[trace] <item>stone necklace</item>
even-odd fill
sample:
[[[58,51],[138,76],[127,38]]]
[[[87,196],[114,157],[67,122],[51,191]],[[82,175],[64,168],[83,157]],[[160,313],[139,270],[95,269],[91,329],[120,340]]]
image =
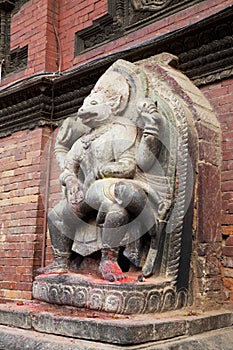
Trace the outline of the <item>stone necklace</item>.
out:
[[[107,126],[98,128],[99,129],[90,130],[81,137],[81,141],[83,146],[83,149],[88,149],[93,141],[98,138],[104,134],[112,128],[112,124]]]

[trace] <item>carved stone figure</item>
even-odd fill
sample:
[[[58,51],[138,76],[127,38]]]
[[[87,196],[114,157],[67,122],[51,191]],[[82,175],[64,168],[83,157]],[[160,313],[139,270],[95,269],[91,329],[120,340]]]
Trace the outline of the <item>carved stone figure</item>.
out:
[[[134,64],[121,60],[116,61],[101,77],[79,110],[76,118],[67,118],[59,131],[55,148],[56,157],[61,171],[60,180],[63,190],[62,200],[48,214],[48,223],[54,255],[54,262],[39,271],[46,275],[38,276],[34,284],[34,296],[42,300],[62,303],[69,290],[72,296],[68,304],[101,310],[126,313],[139,312],[151,312],[180,307],[187,303],[187,291],[175,288],[187,288],[188,272],[183,273],[185,281],[179,282],[181,264],[189,265],[191,235],[192,201],[192,192],[194,181],[195,154],[190,145],[195,143],[195,134],[192,122],[192,111],[184,100],[184,96],[169,74],[177,74],[175,68],[177,58],[168,54],[162,54]],[[62,286],[58,277],[53,273],[62,273],[67,284]],[[97,280],[89,280],[88,273],[93,270]],[[52,297],[55,292],[49,292],[50,288],[57,291],[57,297]],[[115,286],[109,287],[108,282],[117,282]],[[70,268],[77,274],[66,274]],[[190,212],[189,218],[185,222],[186,212]],[[106,285],[99,281],[102,275]],[[183,239],[186,243],[186,247],[182,248]],[[118,288],[121,283],[122,293]]]
[[[133,6],[135,10],[144,11],[155,11],[160,9],[168,5],[173,0],[131,0]]]
[[[125,247],[124,253],[138,268],[141,264],[140,239],[147,231],[150,235],[150,247],[142,269],[143,274],[146,278],[151,275],[153,271],[158,248],[158,218],[164,205],[160,192],[166,184],[166,179],[160,176],[157,182],[149,179],[148,176],[156,177],[158,171],[154,169],[160,147],[158,137],[160,130],[164,129],[164,118],[158,111],[156,102],[146,97],[141,100],[136,101],[137,116],[140,120],[141,130],[136,122],[136,117],[125,113],[130,96],[130,87],[125,78],[117,73],[111,72],[110,76],[115,84],[110,84],[102,77],[90,95],[85,100],[78,112],[79,119],[73,122],[68,119],[59,134],[56,147],[57,159],[62,171],[60,179],[63,186],[65,198],[49,213],[49,228],[55,259],[43,272],[64,272],[68,270],[71,248],[84,257],[100,249],[102,254],[100,265],[100,269],[104,278],[111,281],[125,278],[117,262],[120,248]]]

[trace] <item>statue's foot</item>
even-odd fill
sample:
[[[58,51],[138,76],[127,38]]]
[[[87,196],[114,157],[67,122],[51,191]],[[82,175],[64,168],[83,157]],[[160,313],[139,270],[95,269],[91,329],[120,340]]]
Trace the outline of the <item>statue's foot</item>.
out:
[[[155,268],[155,263],[158,251],[157,249],[150,248],[147,256],[146,261],[142,269],[142,273],[144,277],[149,277],[153,274],[154,266]]]
[[[117,262],[114,261],[109,259],[102,259],[100,263],[100,272],[101,272],[104,279],[109,281],[112,282],[116,281],[120,281],[126,278],[126,277],[123,273]]]
[[[67,273],[68,271],[68,259],[66,258],[62,258],[58,259],[55,259],[52,263],[47,266],[46,267],[37,269],[37,273],[40,274],[44,274],[61,273]]]

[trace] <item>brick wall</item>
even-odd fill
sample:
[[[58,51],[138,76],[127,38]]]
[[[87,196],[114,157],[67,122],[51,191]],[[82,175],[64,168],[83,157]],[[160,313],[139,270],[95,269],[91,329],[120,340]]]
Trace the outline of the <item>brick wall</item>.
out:
[[[91,25],[93,20],[101,16],[107,12],[107,0],[77,0],[67,1],[63,0],[59,2],[51,0],[31,0],[23,5],[19,11],[13,16],[11,26],[11,50],[28,45],[28,64],[26,70],[12,75],[2,81],[2,85],[8,84],[12,82],[37,73],[46,72],[51,73],[66,69],[73,66],[74,52],[74,40],[75,32]]]
[[[134,31],[123,37],[100,46],[76,57],[74,55],[75,33],[92,25],[93,21],[107,13],[108,9],[108,4],[107,0],[73,0],[67,1],[63,0],[59,2],[51,0],[31,0],[22,6],[19,12],[12,17],[11,34],[11,49],[28,45],[28,65],[26,70],[13,75],[2,81],[2,85],[9,83],[28,76],[42,72],[56,72],[60,69],[62,71],[81,65],[100,57],[105,57],[112,53],[131,48],[136,45],[149,40],[155,39],[162,35],[199,21],[232,4],[232,0],[210,0],[203,1],[195,5],[191,8],[186,9],[141,29]]]
[[[62,50],[62,70],[65,70],[74,66],[74,38],[76,32],[88,27],[92,25],[93,21],[99,17],[107,13],[107,0],[72,0],[70,1],[61,1],[60,10],[60,21],[59,34]],[[75,63],[79,65],[79,59],[78,57]]]
[[[44,208],[41,190],[41,174],[42,150],[48,141],[49,133],[49,129],[45,128],[30,130],[17,132],[10,136],[0,140],[0,208],[1,216],[0,239],[0,257],[1,261],[0,272],[0,299],[6,299],[16,298],[30,299],[34,269],[40,266],[43,225]]]
[[[162,35],[166,34],[172,31],[177,30],[184,27],[197,22],[215,13],[232,4],[232,0],[215,0],[211,1],[207,0],[199,3],[195,5],[191,8],[186,9],[175,14],[162,19],[151,24],[146,27],[130,33],[128,35],[112,41],[108,43],[81,55],[74,58],[73,61],[73,65],[78,65],[86,63],[96,58],[108,56],[110,54],[115,53],[121,50],[132,48],[136,45],[150,40],[154,40]],[[71,62],[69,65],[67,61],[67,67],[65,68],[71,67]]]
[[[233,121],[232,117],[233,113],[233,79],[228,79],[221,82],[206,86],[202,90],[214,108],[221,124],[222,134],[222,172],[221,176],[222,186],[222,263],[222,274],[224,281],[225,300],[229,303],[233,303]]]
[[[40,1],[33,0],[23,5],[23,6],[19,12],[13,16],[11,26],[11,50],[19,47],[21,48],[28,44],[28,65],[26,74],[27,76],[35,73],[45,71],[45,58],[46,40],[45,40],[47,24],[47,0],[38,0]]]
[[[58,71],[60,62],[59,59],[59,50],[55,33],[55,27],[58,31],[58,2],[50,0],[31,0],[23,5],[17,13],[12,17],[11,26],[11,50],[28,46],[28,62],[26,70],[13,74],[2,81],[2,85],[7,84],[32,75],[44,72],[54,72]]]

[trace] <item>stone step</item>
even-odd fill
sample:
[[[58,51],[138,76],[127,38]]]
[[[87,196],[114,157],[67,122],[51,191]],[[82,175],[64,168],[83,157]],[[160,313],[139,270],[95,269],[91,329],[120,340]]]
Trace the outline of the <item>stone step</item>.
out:
[[[175,340],[168,340],[157,343],[144,344],[133,346],[112,345],[100,342],[95,342],[82,340],[42,333],[34,331],[8,327],[0,325],[0,350],[70,350],[95,350],[99,349],[104,350],[121,350],[125,349],[130,350],[172,350],[176,349],[183,350],[233,350],[233,328],[231,327],[200,334],[193,336],[189,336]]]
[[[0,304],[0,324],[4,326],[24,329],[29,334],[43,334],[52,335],[62,336],[65,339],[73,338],[80,342],[84,340],[95,342],[114,344],[121,346],[131,346],[137,344],[145,344],[151,342],[156,342],[165,341],[171,339],[175,341],[203,333],[230,327],[232,326],[233,315],[230,311],[220,310],[202,313],[203,312],[195,313],[188,309],[184,309],[167,313],[152,315],[119,315],[80,309],[72,307],[53,305],[42,302],[34,302],[12,303]],[[0,337],[2,342],[3,337]],[[33,331],[37,333],[30,333]]]

